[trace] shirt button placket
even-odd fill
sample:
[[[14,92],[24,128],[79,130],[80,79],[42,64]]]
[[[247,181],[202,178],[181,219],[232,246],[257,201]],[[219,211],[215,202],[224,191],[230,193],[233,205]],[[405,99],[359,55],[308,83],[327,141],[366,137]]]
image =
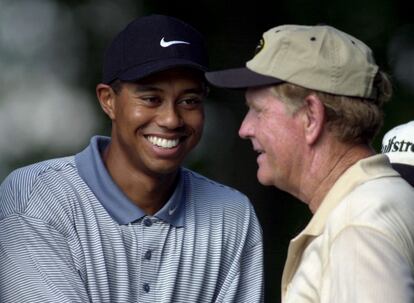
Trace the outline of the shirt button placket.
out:
[[[147,228],[148,227],[152,226],[153,223],[151,219],[147,218],[144,220],[144,224]]]
[[[142,302],[154,302],[155,296],[154,289],[151,289],[151,286],[155,287],[155,284],[153,285],[150,283],[155,283],[154,271],[156,264],[154,264],[154,248],[153,248],[155,237],[154,239],[154,235],[158,234],[158,228],[155,220],[151,218],[147,217],[142,220],[143,228],[143,253],[142,258],[143,260],[141,269],[142,293],[143,293]]]

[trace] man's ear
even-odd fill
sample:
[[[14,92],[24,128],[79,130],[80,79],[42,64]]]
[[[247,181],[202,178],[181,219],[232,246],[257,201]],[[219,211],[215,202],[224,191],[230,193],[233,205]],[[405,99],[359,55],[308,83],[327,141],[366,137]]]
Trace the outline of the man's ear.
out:
[[[305,134],[306,142],[310,145],[315,144],[322,135],[325,123],[325,108],[321,100],[315,95],[311,94],[306,97],[305,100],[306,105],[305,108],[306,112],[305,113]]]
[[[111,120],[115,120],[115,97],[116,97],[115,93],[110,86],[106,84],[101,83],[96,86],[96,94],[100,104],[104,112],[108,115]]]

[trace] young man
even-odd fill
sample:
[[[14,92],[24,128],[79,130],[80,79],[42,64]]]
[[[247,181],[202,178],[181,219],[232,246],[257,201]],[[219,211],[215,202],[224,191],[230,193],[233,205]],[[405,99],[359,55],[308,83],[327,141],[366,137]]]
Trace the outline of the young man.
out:
[[[291,241],[282,279],[282,302],[322,302],[327,303],[354,302],[414,302],[414,190],[392,168],[386,156],[376,155],[370,145],[382,122],[382,105],[391,96],[390,83],[375,63],[370,49],[361,41],[330,26],[312,26],[286,25],[273,28],[264,33],[256,55],[243,68],[207,73],[207,80],[218,86],[232,88],[247,88],[246,99],[249,110],[239,130],[240,137],[251,140],[253,147],[258,153],[258,169],[257,176],[260,183],[275,186],[295,196],[307,204],[314,215],[306,228]]]
[[[406,123],[396,126],[387,132],[384,136],[382,142],[382,147],[381,151],[388,156],[392,166],[395,170],[399,172],[402,177],[414,187],[414,120]]]
[[[95,136],[87,148],[75,156],[41,162],[15,171],[0,186],[0,299],[1,303],[18,302],[186,302],[263,302],[262,240],[260,227],[253,208],[248,199],[238,191],[212,181],[180,166],[185,157],[200,140],[204,123],[203,100],[207,91],[203,74],[207,65],[207,55],[202,37],[195,29],[175,18],[158,15],[152,15],[135,20],[116,36],[105,53],[102,82],[95,88],[101,106],[112,122],[111,138]]]

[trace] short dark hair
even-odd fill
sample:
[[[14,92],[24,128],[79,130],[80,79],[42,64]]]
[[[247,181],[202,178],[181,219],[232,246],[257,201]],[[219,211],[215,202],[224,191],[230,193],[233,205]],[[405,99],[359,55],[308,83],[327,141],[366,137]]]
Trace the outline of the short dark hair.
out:
[[[116,95],[120,95],[119,94],[122,89],[123,85],[124,82],[118,79],[117,79],[113,81],[109,84],[112,89]]]

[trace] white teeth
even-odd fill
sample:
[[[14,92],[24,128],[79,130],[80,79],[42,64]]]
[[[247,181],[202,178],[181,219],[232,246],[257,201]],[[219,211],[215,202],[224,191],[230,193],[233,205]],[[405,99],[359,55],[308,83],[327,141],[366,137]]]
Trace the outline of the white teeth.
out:
[[[172,148],[178,145],[179,141],[179,139],[174,139],[172,140],[158,137],[154,136],[148,136],[147,139],[153,144],[159,147],[166,148]]]

